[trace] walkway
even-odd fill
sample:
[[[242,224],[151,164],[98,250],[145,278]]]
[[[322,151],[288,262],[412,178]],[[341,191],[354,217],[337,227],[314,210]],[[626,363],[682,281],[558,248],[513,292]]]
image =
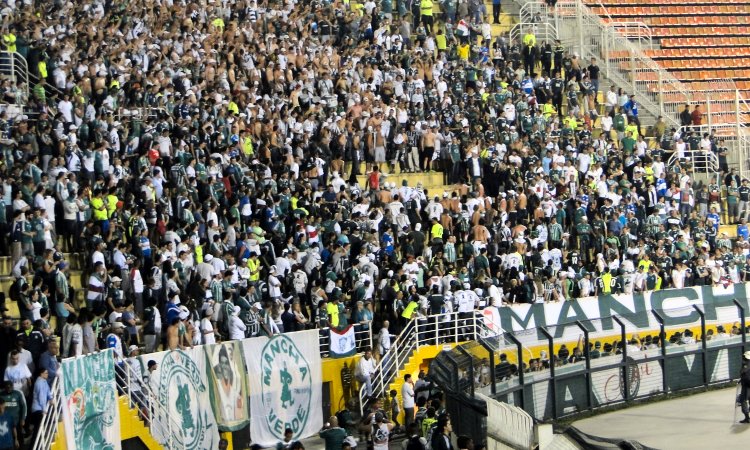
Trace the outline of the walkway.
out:
[[[750,440],[750,425],[733,423],[735,387],[672,400],[657,402],[647,405],[634,407],[578,421],[572,424],[585,433],[606,438],[617,438],[635,440],[647,446],[659,449],[674,449],[689,450],[694,449],[745,448]],[[737,421],[742,418],[741,411],[737,410]]]

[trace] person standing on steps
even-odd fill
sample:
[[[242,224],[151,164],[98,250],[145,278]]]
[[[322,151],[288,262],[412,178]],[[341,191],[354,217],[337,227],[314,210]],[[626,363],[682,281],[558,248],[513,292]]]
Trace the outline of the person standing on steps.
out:
[[[501,11],[501,0],[493,0],[492,4],[493,10],[493,24],[500,24],[500,16],[499,18]]]
[[[736,400],[741,407],[745,418],[739,423],[750,424],[750,410],[749,406],[750,386],[750,350],[743,353],[743,365],[740,374],[740,378],[738,382],[740,385],[740,395]]]

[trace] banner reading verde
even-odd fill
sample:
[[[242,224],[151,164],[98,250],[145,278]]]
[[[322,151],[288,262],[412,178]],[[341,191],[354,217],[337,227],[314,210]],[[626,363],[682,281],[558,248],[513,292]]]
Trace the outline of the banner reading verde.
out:
[[[141,365],[146,368],[148,360],[153,360],[158,364],[156,369],[151,375],[150,386],[166,414],[155,417],[152,434],[156,440],[164,444],[169,433],[178,443],[177,448],[189,450],[199,450],[212,449],[218,447],[219,435],[216,420],[210,402],[205,363],[206,359],[202,347],[184,351],[178,350],[145,355],[141,357]]]
[[[283,439],[285,428],[293,429],[293,440],[299,440],[316,434],[322,427],[323,421],[320,409],[322,404],[321,365],[317,329],[294,333],[277,335],[270,338],[263,337],[243,340],[243,348],[248,368],[248,377],[250,389],[251,425],[250,429],[252,442],[265,446],[273,446]]]
[[[218,426],[221,431],[235,431],[246,426],[249,420],[249,410],[247,389],[246,370],[243,354],[239,341],[231,341],[220,344],[204,346],[208,370],[211,382],[210,396],[211,402]]]
[[[121,449],[119,410],[117,400],[117,388],[115,378],[114,358],[111,350],[107,350],[84,357],[67,359],[62,361],[62,373],[64,404],[62,413],[66,439],[67,449],[84,450],[117,450]]]

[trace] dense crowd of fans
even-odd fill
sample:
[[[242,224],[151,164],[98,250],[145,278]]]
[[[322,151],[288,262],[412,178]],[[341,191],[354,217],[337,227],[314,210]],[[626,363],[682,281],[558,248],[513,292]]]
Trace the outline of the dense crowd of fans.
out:
[[[481,1],[444,2],[440,18],[417,1],[411,14],[407,2],[392,2],[242,0],[210,3],[133,0],[129,2],[54,2],[37,11],[24,1],[5,6],[2,44],[28,60],[32,87],[3,76],[3,101],[26,104],[24,115],[0,114],[0,174],[4,207],[0,209],[0,254],[11,254],[13,283],[7,295],[21,310],[20,332],[5,318],[0,345],[0,368],[16,388],[31,390],[32,371],[48,370],[53,380],[56,355],[75,356],[113,346],[119,362],[136,353],[318,327],[380,327],[388,319],[393,335],[412,317],[523,303],[564,301],[605,293],[636,293],[666,288],[747,281],[749,184],[730,171],[705,186],[693,185],[693,168],[683,159],[667,167],[667,155],[690,148],[716,152],[726,165],[726,149],[714,135],[670,133],[661,119],[653,127],[656,139],[647,144],[635,99],[613,88],[599,95],[601,74],[596,60],[585,61],[556,42],[538,42],[531,32],[516,43],[495,35]],[[411,186],[398,173],[442,171],[446,191],[428,192],[421,183]],[[85,305],[79,303],[69,280],[71,265],[62,252],[81,254]],[[736,243],[718,232],[725,197],[730,221],[739,223]],[[30,371],[24,379],[9,375],[19,356]]]

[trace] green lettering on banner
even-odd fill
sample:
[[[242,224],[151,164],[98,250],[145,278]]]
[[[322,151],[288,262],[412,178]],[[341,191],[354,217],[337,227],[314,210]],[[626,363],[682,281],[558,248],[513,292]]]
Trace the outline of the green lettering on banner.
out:
[[[562,305],[555,330],[554,337],[559,338],[563,336],[565,328],[572,326],[577,328],[576,321],[581,321],[590,333],[597,331],[589,321],[579,302],[575,301],[565,301]],[[573,315],[569,315],[571,310],[573,311]]]
[[[734,298],[738,300],[744,309],[746,315],[750,313],[746,291],[746,286],[743,282],[733,285],[733,292],[729,292],[716,295],[711,286],[702,286],[700,289],[706,320],[718,320],[716,308],[723,307],[729,307],[736,308],[733,302]]]
[[[517,308],[505,307],[499,307],[498,310],[500,317],[501,328],[507,332],[512,332],[516,330],[514,323],[521,325],[521,330],[525,330],[536,327],[539,339],[544,339],[544,335],[538,329],[546,326],[545,308],[543,304],[534,304],[529,307],[526,316],[522,319],[514,310]]]
[[[274,422],[273,429],[277,434],[278,435],[283,435],[283,431],[282,424],[281,420],[278,420],[278,419]]]
[[[686,289],[672,289],[655,291],[651,293],[651,308],[661,315],[664,319],[664,326],[670,326],[681,325],[694,323],[700,320],[700,316],[697,311],[693,310],[690,313],[680,316],[673,313],[668,313],[669,309],[665,310],[663,306],[664,301],[673,298],[684,298],[691,302],[701,301],[698,293],[691,287]]]
[[[641,294],[636,294],[632,296],[634,309],[632,310],[611,295],[606,295],[599,297],[599,306],[602,331],[612,330],[619,327],[619,324],[616,328],[612,316],[616,315],[620,318],[625,319],[639,329],[645,328],[649,328],[649,312],[646,308],[645,303],[645,297]]]

